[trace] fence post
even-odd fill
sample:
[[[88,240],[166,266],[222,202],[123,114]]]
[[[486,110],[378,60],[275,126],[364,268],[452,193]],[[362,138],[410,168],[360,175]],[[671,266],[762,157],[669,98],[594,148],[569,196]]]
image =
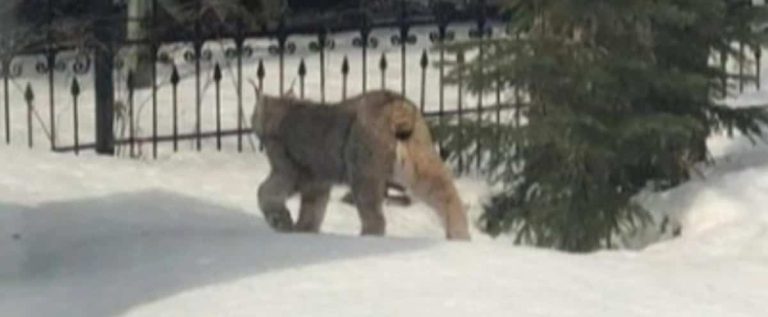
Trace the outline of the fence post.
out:
[[[99,44],[95,49],[94,70],[95,102],[96,102],[95,113],[96,153],[103,155],[115,155],[115,146],[113,130],[114,120],[114,85],[113,78],[114,62],[112,26],[110,22],[111,10],[111,2],[105,1],[96,1],[94,3],[97,20],[94,35]]]

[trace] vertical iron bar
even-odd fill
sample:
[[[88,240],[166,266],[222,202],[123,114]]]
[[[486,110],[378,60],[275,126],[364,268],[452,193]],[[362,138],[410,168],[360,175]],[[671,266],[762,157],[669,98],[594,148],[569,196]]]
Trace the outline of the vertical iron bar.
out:
[[[459,173],[464,173],[464,162],[463,158],[464,146],[463,112],[463,86],[464,78],[463,74],[464,72],[463,68],[464,64],[464,55],[462,51],[457,54],[457,62],[459,67],[457,89],[458,87],[458,103],[457,107],[458,113],[458,128],[459,132],[458,136],[459,140],[458,145],[459,150],[458,153],[459,169]]]
[[[134,77],[133,70],[129,70],[127,81],[129,101],[129,135],[129,142],[130,156],[131,158],[135,157],[135,137],[134,114]]]
[[[365,10],[365,0],[359,0],[359,9],[362,14],[362,19],[363,19],[360,33],[361,37],[362,59],[362,91],[364,94],[367,90],[367,51],[369,42],[370,34],[370,30],[367,12]]]
[[[264,92],[264,88],[263,81],[265,77],[265,68],[263,62],[260,58],[257,70],[257,77],[258,81],[259,89],[261,89],[262,93]]]
[[[362,38],[362,72],[362,91],[364,94],[367,90],[367,53],[368,41],[368,37],[367,32]]]
[[[3,61],[3,67],[4,71],[3,74],[4,96],[4,110],[5,128],[6,144],[10,144],[11,140],[10,117],[9,86],[9,78],[11,71],[11,59],[9,58]]]
[[[153,159],[157,159],[158,151],[158,118],[157,95],[157,90],[158,90],[156,77],[157,73],[156,60],[157,51],[157,47],[153,45],[151,51],[153,55],[152,58],[152,65],[151,69],[152,75],[152,137],[153,155]]]
[[[320,74],[321,96],[321,103],[325,104],[325,54],[326,40],[327,40],[325,31],[324,30],[318,35],[319,40],[320,58]]]
[[[306,65],[304,59],[302,58],[300,62],[298,72],[300,84],[300,98],[304,100],[305,92],[305,78],[307,70],[306,69]]]
[[[217,150],[221,151],[222,144],[221,143],[221,106],[220,87],[220,83],[222,76],[220,67],[218,63],[216,63],[214,69],[214,78],[216,99],[215,103],[216,109],[216,126]]]
[[[447,24],[440,24],[438,32],[439,58],[439,120],[442,125],[444,117],[444,70],[445,54],[444,43],[446,35],[447,28]]]
[[[342,76],[342,100],[346,100],[347,98],[347,82],[349,70],[349,63],[346,55],[345,54],[342,64],[342,70],[341,68]]]
[[[756,86],[757,90],[760,90],[761,86],[761,65],[762,49],[760,45],[758,44],[755,48],[756,71]]]
[[[28,148],[32,148],[34,144],[33,139],[33,120],[32,122],[33,111],[34,93],[31,87],[31,83],[28,83],[25,92],[25,98],[27,105],[27,116]]]
[[[172,68],[171,80],[172,88],[172,122],[173,144],[173,151],[176,152],[178,151],[178,107],[177,100],[178,86],[180,79],[176,65],[174,64]]]
[[[406,63],[406,45],[404,41],[401,47],[401,92],[404,97],[406,94],[406,69],[405,71]]]
[[[77,156],[79,153],[79,124],[78,103],[78,99],[80,92],[80,87],[76,77],[72,80],[71,92],[73,99],[73,112],[74,148],[74,152]]]
[[[50,142],[52,151],[56,149],[56,136],[55,107],[54,84],[55,58],[56,57],[52,47],[47,47],[46,57],[48,65],[49,100],[49,104],[50,110],[49,114],[50,122]],[[52,38],[54,14],[53,7],[53,0],[48,0],[47,5],[48,25],[46,32],[47,45],[53,45],[53,38]]]
[[[400,7],[401,11],[400,14],[400,33],[401,55],[401,93],[404,97],[406,94],[406,47],[408,40],[408,29],[409,27],[406,20],[406,0],[400,0]]]
[[[438,125],[442,131],[444,124],[444,118],[445,112],[444,99],[445,95],[444,86],[444,70],[445,54],[444,43],[446,36],[447,28],[447,24],[445,21],[445,17],[440,16],[440,24],[439,24],[437,37],[439,49],[439,61],[438,66],[439,76],[438,111]],[[438,146],[442,153],[443,149],[444,151],[442,137],[438,145]]]
[[[263,80],[265,76],[265,70],[263,62],[262,58],[261,60],[260,58],[257,70],[257,76],[259,88],[260,90],[261,88],[261,92],[264,93],[264,89]],[[259,150],[262,151],[263,149],[263,141],[260,137],[259,140]]]
[[[203,42],[202,40],[201,27],[202,0],[197,0],[197,9],[195,15],[195,40],[194,44],[195,56],[196,102],[196,147],[197,151],[201,151],[201,143],[202,138],[201,133],[202,98],[201,93],[201,54]]]
[[[157,159],[158,149],[158,119],[157,94],[158,90],[157,79],[157,56],[159,47],[154,33],[157,29],[157,0],[152,0],[152,20],[151,24],[153,29],[151,40],[151,46],[150,51],[152,55],[150,59],[151,64],[152,82],[152,135],[153,159]]]
[[[426,77],[426,73],[428,65],[428,58],[426,48],[422,54],[420,62],[421,70],[422,70],[421,74],[421,78],[420,101],[420,110],[422,114],[425,112],[425,105]]]
[[[282,35],[279,41],[279,92],[280,96],[283,96],[284,92],[284,65],[285,43],[285,39]]]
[[[243,150],[243,124],[245,120],[244,118],[243,99],[243,89],[242,66],[242,59],[244,42],[243,31],[243,24],[241,20],[238,20],[237,25],[238,30],[237,31],[236,45],[237,55],[237,99],[238,113],[237,126],[238,130],[237,137],[237,149],[240,154]]]
[[[379,67],[381,75],[381,89],[386,89],[386,79],[385,81],[386,76],[387,62],[385,53],[382,53],[379,63]]]
[[[55,53],[50,49],[47,54],[48,68],[49,97],[50,113],[49,112],[50,124],[50,138],[51,150],[56,150],[56,133],[55,110],[54,80],[55,62]]]
[[[195,51],[195,60],[196,100],[196,111],[195,115],[196,121],[195,125],[196,141],[196,147],[197,151],[201,151],[201,114],[202,110],[201,83],[201,67],[200,63],[201,53],[201,48],[196,45]]]

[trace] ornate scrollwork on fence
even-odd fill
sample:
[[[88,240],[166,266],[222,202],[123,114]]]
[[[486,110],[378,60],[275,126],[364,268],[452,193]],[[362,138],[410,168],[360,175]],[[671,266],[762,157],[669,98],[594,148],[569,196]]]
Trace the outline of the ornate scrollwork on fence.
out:
[[[88,55],[82,54],[81,54],[76,57],[72,63],[72,70],[75,74],[82,75],[88,73],[91,67],[91,59]]]
[[[23,73],[23,64],[19,62],[14,62],[10,59],[0,63],[0,77],[16,78],[20,77]]]
[[[278,55],[282,53],[293,54],[296,52],[297,48],[296,44],[292,42],[287,42],[283,45],[282,50],[280,45],[270,45],[268,48],[268,52],[272,55]]]
[[[375,49],[379,46],[379,42],[378,38],[374,37],[369,37],[368,40],[367,47]],[[353,39],[352,44],[355,47],[363,47],[363,43],[364,43],[361,37],[357,37]]]
[[[331,50],[335,49],[336,44],[334,40],[329,38],[324,38],[326,39],[322,42],[322,46],[320,40],[310,42],[309,45],[309,49],[313,52],[318,52],[322,49],[327,49]]]

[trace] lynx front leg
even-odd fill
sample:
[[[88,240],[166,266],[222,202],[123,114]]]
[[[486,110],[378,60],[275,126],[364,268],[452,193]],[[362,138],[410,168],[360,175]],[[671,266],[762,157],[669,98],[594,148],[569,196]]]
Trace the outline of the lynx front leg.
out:
[[[293,222],[290,213],[284,202],[295,192],[296,186],[295,178],[283,173],[280,173],[273,170],[267,179],[261,185],[258,192],[259,204],[266,221],[273,229],[283,232],[291,231],[293,227]]]
[[[331,187],[330,185],[321,183],[310,183],[301,187],[301,201],[299,218],[295,227],[295,230],[301,232],[309,232],[318,233],[325,215],[327,204],[329,200]]]

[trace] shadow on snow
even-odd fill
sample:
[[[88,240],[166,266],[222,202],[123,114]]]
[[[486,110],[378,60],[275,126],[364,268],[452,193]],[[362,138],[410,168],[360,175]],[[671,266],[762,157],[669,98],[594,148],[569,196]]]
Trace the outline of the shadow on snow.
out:
[[[196,199],[162,191],[149,191],[48,204],[33,208],[0,205],[0,281],[0,311],[9,316],[108,316],[121,314],[137,306],[154,301],[194,288],[270,271],[342,259],[394,252],[405,252],[429,246],[430,241],[414,240],[345,238],[326,235],[291,235],[274,233],[257,217]]]

